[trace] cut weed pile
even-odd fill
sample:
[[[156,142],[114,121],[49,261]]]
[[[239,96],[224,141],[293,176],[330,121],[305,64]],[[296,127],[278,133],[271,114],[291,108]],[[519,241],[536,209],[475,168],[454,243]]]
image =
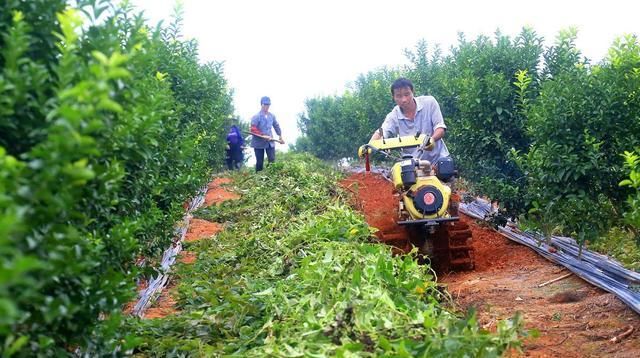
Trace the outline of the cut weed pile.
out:
[[[349,206],[347,194],[336,185],[339,175],[310,156],[289,154],[259,173],[239,173],[234,175],[232,185],[242,198],[200,210],[197,215],[203,219],[224,224],[226,228],[214,238],[186,243],[186,250],[197,253],[198,260],[191,264],[179,264],[176,269],[178,313],[161,319],[147,320],[129,319],[129,329],[140,338],[134,353],[153,356],[189,355],[194,356],[381,356],[499,356],[508,349],[520,345],[521,323],[519,318],[499,322],[493,332],[481,330],[473,314],[461,318],[449,311],[450,299],[437,287],[430,267],[416,263],[412,256],[393,256],[389,246],[372,242],[372,234],[363,217]]]

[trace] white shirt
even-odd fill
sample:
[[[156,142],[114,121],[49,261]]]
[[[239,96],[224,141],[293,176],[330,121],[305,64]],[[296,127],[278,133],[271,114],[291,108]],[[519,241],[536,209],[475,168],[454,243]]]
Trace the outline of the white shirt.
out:
[[[415,135],[419,132],[428,136],[432,136],[436,128],[447,128],[444,122],[439,105],[434,97],[429,96],[414,97],[417,106],[415,118],[412,120],[406,117],[397,105],[393,109],[386,117],[381,127],[383,131],[385,138],[400,136]],[[433,150],[424,152],[420,159],[425,159],[435,164],[438,159],[450,156],[449,152],[443,140],[441,139],[436,142]],[[404,149],[405,154],[413,154],[416,148]]]

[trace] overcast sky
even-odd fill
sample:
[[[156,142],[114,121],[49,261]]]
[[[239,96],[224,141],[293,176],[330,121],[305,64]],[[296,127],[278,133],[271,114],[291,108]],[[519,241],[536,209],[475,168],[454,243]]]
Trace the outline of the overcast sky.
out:
[[[577,47],[594,62],[601,60],[616,37],[626,33],[640,34],[640,0],[615,0],[592,2],[568,0],[476,0],[408,1],[349,0],[291,1],[277,0],[266,1],[244,0],[183,0],[184,14],[183,33],[186,39],[198,39],[201,62],[213,61],[224,62],[224,74],[234,91],[234,104],[237,115],[246,120],[259,111],[260,96],[267,95],[272,99],[271,110],[280,122],[285,140],[292,143],[298,135],[296,118],[304,109],[304,100],[312,97],[341,94],[358,75],[381,67],[405,64],[404,48],[413,48],[419,39],[425,39],[429,45],[440,44],[444,51],[457,43],[458,32],[463,32],[469,40],[481,34],[492,36],[498,27],[504,35],[516,36],[524,26],[530,26],[544,37],[547,45],[551,44],[560,30],[573,26],[578,29]],[[163,19],[168,23],[176,0],[132,0],[139,10],[144,10],[151,25]]]

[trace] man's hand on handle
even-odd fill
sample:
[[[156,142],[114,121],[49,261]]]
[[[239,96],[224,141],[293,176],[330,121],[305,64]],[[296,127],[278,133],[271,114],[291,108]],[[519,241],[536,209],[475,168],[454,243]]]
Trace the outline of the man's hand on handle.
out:
[[[372,152],[371,148],[367,145],[363,145],[359,147],[358,151],[358,155],[360,158],[364,158],[366,154],[371,154]]]
[[[265,136],[264,138],[268,140],[268,141],[272,141],[277,142],[281,144],[285,144],[284,140],[283,140],[282,136],[279,136],[279,139],[276,139],[270,136]]]
[[[266,135],[259,134],[257,133],[249,132],[249,134],[269,141],[273,141],[277,142],[281,144],[285,144],[284,140],[283,140],[282,136],[279,136],[279,139],[274,139],[273,137]]]
[[[432,151],[434,149],[435,145],[435,139],[432,137],[430,137],[427,144],[426,145],[424,149],[428,151]]]
[[[285,144],[284,139],[283,141],[282,136],[279,136],[279,139],[276,139],[270,136],[265,136],[264,138],[268,140],[268,141],[272,141],[277,142],[281,144]]]

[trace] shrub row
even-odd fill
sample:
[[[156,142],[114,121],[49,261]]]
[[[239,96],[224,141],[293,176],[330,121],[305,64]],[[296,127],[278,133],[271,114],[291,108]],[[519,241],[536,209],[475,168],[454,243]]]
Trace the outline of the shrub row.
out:
[[[181,205],[207,181],[213,167],[221,166],[225,122],[232,111],[230,94],[220,64],[199,64],[196,42],[181,40],[179,11],[170,26],[152,29],[129,5],[115,6],[106,1],[80,1],[77,8],[69,8],[63,0],[10,1],[0,3],[0,351],[9,356],[62,355],[78,347],[88,352],[113,352],[113,348],[124,343],[118,330],[122,305],[131,299],[135,259],[140,256],[155,257],[172,241],[174,223],[182,211]]]

